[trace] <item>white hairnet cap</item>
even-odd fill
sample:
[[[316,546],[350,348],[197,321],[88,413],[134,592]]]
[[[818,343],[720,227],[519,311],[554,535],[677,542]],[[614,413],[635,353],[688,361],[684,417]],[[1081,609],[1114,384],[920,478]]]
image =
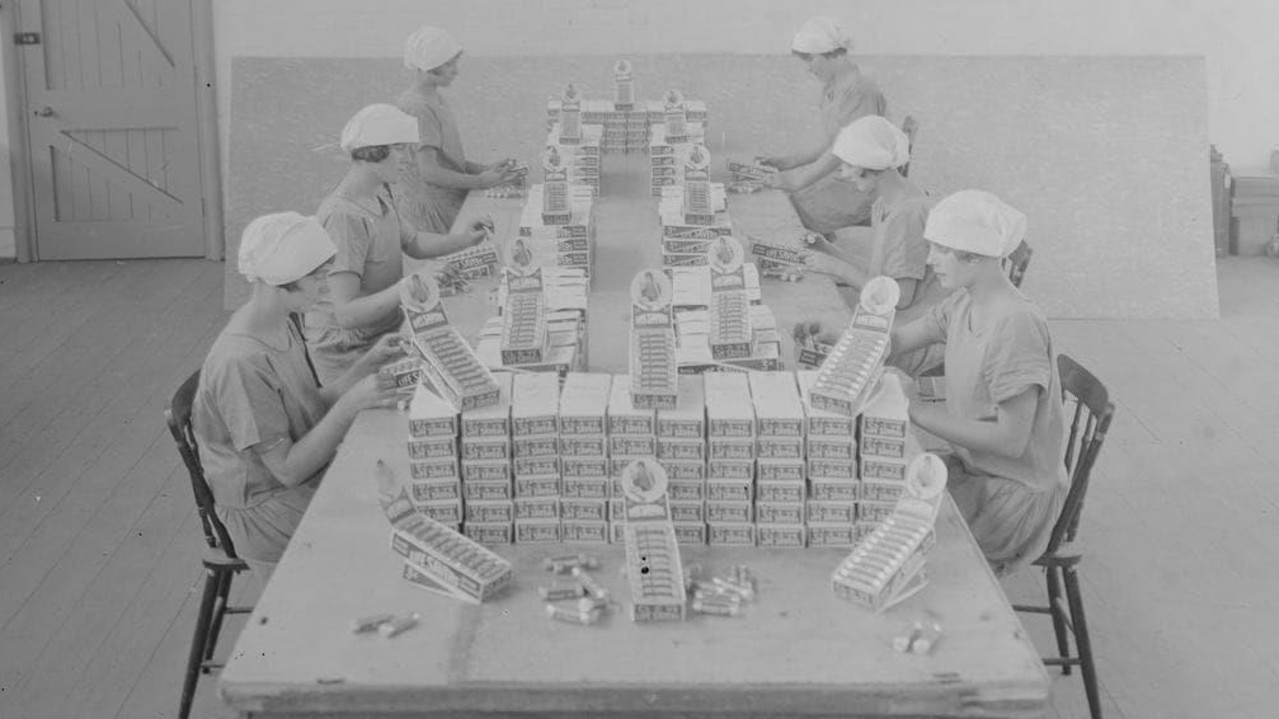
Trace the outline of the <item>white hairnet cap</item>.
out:
[[[833,154],[847,164],[870,170],[880,170],[899,167],[909,162],[909,139],[902,131],[884,117],[871,115],[860,118],[841,129],[832,146]]]
[[[408,37],[405,44],[404,57],[405,68],[427,71],[432,70],[448,62],[462,52],[462,46],[448,31],[431,26],[422,26]]]
[[[343,151],[349,153],[357,148],[404,143],[417,144],[420,140],[418,122],[413,116],[407,114],[390,104],[376,103],[365,107],[356,113],[348,122],[341,133],[340,146]]]
[[[965,190],[950,195],[938,202],[929,214],[924,231],[924,239],[952,249],[992,257],[1004,257],[1011,253],[1026,236],[1027,218],[1025,214],[1005,203],[992,193],[978,190]]]
[[[847,50],[852,48],[852,39],[845,29],[834,19],[826,16],[818,16],[810,19],[803,24],[796,33],[792,42],[792,51],[808,54],[823,54],[842,48]]]
[[[259,217],[250,222],[242,234],[238,257],[238,270],[251,282],[260,280],[268,285],[279,286],[295,281],[307,275],[336,255],[336,249],[327,232],[317,219],[294,212],[282,212]]]

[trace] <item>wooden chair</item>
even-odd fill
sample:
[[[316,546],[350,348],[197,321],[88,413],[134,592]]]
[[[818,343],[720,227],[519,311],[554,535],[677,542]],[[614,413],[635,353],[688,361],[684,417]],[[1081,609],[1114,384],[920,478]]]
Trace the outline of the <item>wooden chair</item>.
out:
[[[233,543],[225,527],[214,512],[214,497],[205,479],[191,422],[192,406],[199,379],[198,369],[178,389],[165,413],[166,422],[189,474],[207,547],[202,561],[205,571],[202,597],[186,669],[178,719],[188,718],[199,674],[223,667],[212,659],[225,615],[249,613],[252,607],[228,606],[228,597],[234,575],[249,569],[247,563],[236,555]]]
[[[1030,261],[1033,251],[1023,239],[1014,251],[1002,261],[1005,270],[1009,279],[1015,287],[1020,287],[1025,273]]]
[[[1115,411],[1106,389],[1097,378],[1068,356],[1061,354],[1057,359],[1067,410],[1073,405],[1073,414],[1064,460],[1070,477],[1070,488],[1062,511],[1053,529],[1047,549],[1034,564],[1044,568],[1047,576],[1048,606],[1014,605],[1016,611],[1047,614],[1052,617],[1058,648],[1058,656],[1043,658],[1047,666],[1061,666],[1063,674],[1069,675],[1073,666],[1080,665],[1092,719],[1101,719],[1101,710],[1095,668],[1076,568],[1082,560],[1082,551],[1072,546],[1075,539],[1091,474]],[[1078,653],[1071,656],[1069,638],[1073,634]]]

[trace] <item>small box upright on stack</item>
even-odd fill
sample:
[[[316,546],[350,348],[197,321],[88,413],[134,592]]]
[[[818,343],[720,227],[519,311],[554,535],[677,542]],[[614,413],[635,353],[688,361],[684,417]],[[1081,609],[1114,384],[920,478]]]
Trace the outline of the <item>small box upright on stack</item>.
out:
[[[859,488],[854,419],[812,406],[809,393],[817,377],[817,371],[800,371],[796,375],[806,416],[806,474],[808,478],[808,495],[806,507],[808,547],[851,547],[856,541],[855,525]]]
[[[513,542],[514,502],[512,475],[511,419],[512,376],[509,372],[494,373],[500,388],[499,400],[496,404],[463,412],[461,416],[461,450],[462,490],[465,508],[464,532],[470,538],[483,544],[509,544]]]
[[[669,481],[668,491],[673,522],[678,540],[685,544],[706,544],[706,519],[705,514],[706,474],[705,401],[703,382],[701,376],[679,376],[679,394],[676,408],[657,410],[656,457],[666,471]]]
[[[755,515],[757,527],[757,545],[762,546],[804,547],[806,543],[805,518],[805,483],[804,440],[805,414],[794,375],[789,372],[753,372],[748,374],[751,393],[755,405],[758,464]]]
[[[638,272],[631,283],[632,306],[629,337],[630,347],[629,365],[630,373],[630,392],[635,406],[651,409],[675,407],[678,396],[678,376],[675,352],[675,335],[671,304],[673,289],[669,279],[661,270],[651,269]],[[656,449],[649,449],[649,456]]]
[[[515,486],[515,543],[534,543],[557,542],[561,540],[560,504],[561,490],[558,425],[560,387],[558,375],[543,373],[522,373],[513,375],[512,404],[512,427]]]
[[[609,517],[611,542],[620,544],[624,512],[620,481],[621,475],[626,466],[636,459],[655,456],[656,446],[656,413],[654,409],[637,407],[632,401],[631,375],[614,375],[611,388],[607,413],[608,424],[610,505]]]
[[[456,530],[462,523],[462,494],[457,455],[458,414],[455,408],[422,384],[418,384],[411,400],[408,417],[408,439],[407,446],[411,479],[409,490],[413,502],[424,514]]]
[[[727,372],[703,374],[708,430],[708,462],[707,499],[708,543],[713,546],[754,546],[756,542],[753,509],[755,495],[756,415],[751,398],[749,381],[746,373]]]
[[[560,399],[559,416],[559,436],[562,478],[561,491],[561,510],[562,540],[567,542],[607,543],[609,539],[607,526],[609,487],[607,472],[608,453],[606,422],[612,379],[608,374],[570,373],[566,378]]]

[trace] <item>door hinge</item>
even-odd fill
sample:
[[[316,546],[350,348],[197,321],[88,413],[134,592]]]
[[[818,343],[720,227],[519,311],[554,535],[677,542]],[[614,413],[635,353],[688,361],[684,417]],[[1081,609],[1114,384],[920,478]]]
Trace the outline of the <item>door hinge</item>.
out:
[[[15,45],[36,45],[41,44],[41,37],[40,33],[34,32],[22,32],[14,34],[14,39]]]

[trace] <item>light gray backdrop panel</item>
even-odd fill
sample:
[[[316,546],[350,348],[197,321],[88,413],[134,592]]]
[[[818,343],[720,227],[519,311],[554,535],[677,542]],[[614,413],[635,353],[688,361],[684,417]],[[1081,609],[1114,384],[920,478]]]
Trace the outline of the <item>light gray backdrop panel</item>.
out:
[[[1034,255],[1023,289],[1054,318],[1216,318],[1218,313],[1209,188],[1204,62],[1198,57],[922,57],[859,57],[860,66],[882,84],[894,121],[912,114],[921,124],[910,176],[937,198],[962,188],[992,190],[1028,214]],[[233,59],[227,219],[228,275],[225,304],[232,308],[248,297],[234,261],[240,231],[253,216],[289,208],[310,213],[341,177],[347,164],[335,145],[342,125],[363,104],[394,100],[411,79],[396,59],[246,58]],[[637,98],[657,98],[668,88],[679,87],[688,98],[706,100],[710,115],[708,143],[714,157],[747,157],[757,151],[781,152],[818,139],[817,84],[796,59],[778,56],[724,55],[634,56]],[[459,120],[468,157],[481,162],[513,155],[533,162],[545,139],[545,102],[571,79],[590,97],[611,97],[611,57],[463,57],[459,79],[447,92]]]

